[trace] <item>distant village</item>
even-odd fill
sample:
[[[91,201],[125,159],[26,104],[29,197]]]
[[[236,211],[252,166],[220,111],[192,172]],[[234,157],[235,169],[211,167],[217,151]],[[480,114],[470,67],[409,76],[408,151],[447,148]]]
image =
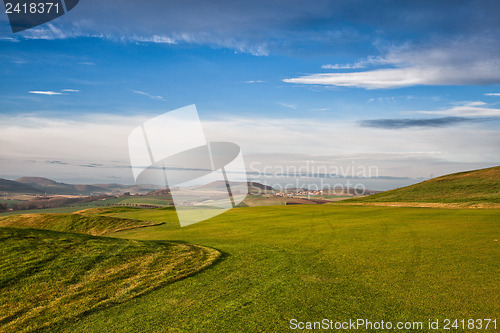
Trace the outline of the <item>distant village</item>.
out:
[[[319,195],[320,196],[324,195],[324,191],[322,190],[300,190],[295,192],[294,191],[288,192],[278,192],[274,193],[275,196],[282,197],[305,196],[311,196],[311,195],[315,196]]]

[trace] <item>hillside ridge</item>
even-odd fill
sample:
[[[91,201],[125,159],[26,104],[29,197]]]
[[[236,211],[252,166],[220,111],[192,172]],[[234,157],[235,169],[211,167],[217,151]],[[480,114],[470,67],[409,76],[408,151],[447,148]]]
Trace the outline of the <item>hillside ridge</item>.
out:
[[[355,202],[360,203],[391,202],[395,203],[400,202],[425,203],[453,203],[482,204],[487,203],[500,204],[500,166],[495,167],[455,173],[438,177],[419,183],[405,187],[392,190],[361,198],[352,199],[344,201],[347,203]]]

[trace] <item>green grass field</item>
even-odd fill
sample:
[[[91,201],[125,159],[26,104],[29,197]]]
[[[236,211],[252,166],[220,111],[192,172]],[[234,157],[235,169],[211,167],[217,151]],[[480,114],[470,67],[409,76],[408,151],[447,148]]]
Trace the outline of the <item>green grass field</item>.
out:
[[[123,239],[184,241],[217,249],[222,252],[222,259],[206,270],[133,299],[80,317],[57,322],[42,331],[47,332],[279,332],[288,331],[290,319],[294,318],[300,321],[365,319],[391,321],[421,321],[427,323],[428,319],[496,318],[500,316],[500,298],[498,282],[500,250],[498,240],[500,236],[500,209],[452,209],[375,207],[361,206],[301,205],[237,208],[209,220],[179,229],[173,209],[150,209],[108,210],[106,216],[165,223],[161,225],[109,234]]]

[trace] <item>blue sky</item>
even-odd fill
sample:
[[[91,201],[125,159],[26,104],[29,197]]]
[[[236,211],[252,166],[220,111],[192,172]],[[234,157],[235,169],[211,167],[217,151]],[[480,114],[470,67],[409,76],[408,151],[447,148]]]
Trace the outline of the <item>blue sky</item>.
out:
[[[323,1],[131,1],[108,1],[82,0],[71,12],[49,23],[15,34],[11,33],[6,14],[0,15],[0,73],[2,85],[0,97],[0,177],[11,179],[27,175],[43,176],[66,181],[95,182],[134,182],[127,165],[126,139],[129,132],[142,121],[167,111],[195,103],[209,139],[238,142],[242,147],[247,163],[302,165],[306,160],[331,165],[357,164],[378,166],[380,176],[425,178],[451,172],[498,165],[500,140],[500,6],[499,1]]]

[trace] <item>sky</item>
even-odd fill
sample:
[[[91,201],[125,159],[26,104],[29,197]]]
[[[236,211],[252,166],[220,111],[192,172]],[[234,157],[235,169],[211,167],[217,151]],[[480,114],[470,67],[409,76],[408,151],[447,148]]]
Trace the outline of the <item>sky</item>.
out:
[[[376,189],[386,189],[449,173],[500,165],[500,1],[469,1],[236,1],[82,0],[72,11],[50,22],[22,32],[12,33],[5,13],[0,14],[0,178],[14,179],[23,176],[41,176],[60,181],[83,183],[133,183],[126,140],[132,130],[146,120],[168,111],[195,103],[208,140],[233,142],[240,145],[249,171],[256,173],[288,167],[321,166],[332,170],[375,167],[378,181],[369,185]]]

